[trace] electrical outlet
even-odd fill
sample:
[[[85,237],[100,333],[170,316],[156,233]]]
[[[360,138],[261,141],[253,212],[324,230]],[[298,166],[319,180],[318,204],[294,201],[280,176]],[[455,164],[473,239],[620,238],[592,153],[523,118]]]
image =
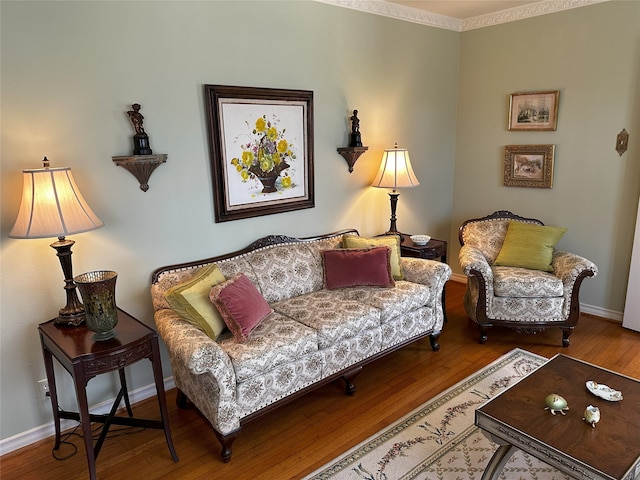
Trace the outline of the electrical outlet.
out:
[[[41,402],[47,401],[50,396],[48,381],[47,379],[43,379],[38,381],[37,382],[37,387],[38,397]]]

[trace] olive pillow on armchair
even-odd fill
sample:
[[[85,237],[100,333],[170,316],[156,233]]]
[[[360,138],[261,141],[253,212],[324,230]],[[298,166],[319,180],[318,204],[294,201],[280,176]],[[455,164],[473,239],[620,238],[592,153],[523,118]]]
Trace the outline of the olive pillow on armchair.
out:
[[[494,263],[495,265],[519,267],[552,272],[553,268],[551,264],[554,247],[567,230],[567,228],[551,226],[543,226],[517,221],[510,221],[503,245]]]

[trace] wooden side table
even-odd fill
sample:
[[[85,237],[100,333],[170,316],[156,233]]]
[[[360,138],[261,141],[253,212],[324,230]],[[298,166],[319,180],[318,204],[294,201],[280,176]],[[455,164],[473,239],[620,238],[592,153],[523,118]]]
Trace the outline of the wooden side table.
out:
[[[54,450],[58,449],[61,443],[60,418],[81,421],[89,471],[90,480],[96,479],[96,460],[111,424],[159,429],[163,429],[172,458],[177,463],[178,457],[173,446],[168,419],[168,414],[164,389],[157,332],[118,308],[118,323],[115,329],[117,336],[106,341],[96,342],[92,340],[93,333],[84,324],[78,327],[58,326],[53,320],[40,324],[38,328],[40,336],[53,413],[55,430],[55,441]],[[147,357],[152,364],[160,411],[161,420],[138,419],[133,417],[127,390],[124,367],[135,363]],[[104,416],[89,413],[86,391],[87,382],[94,377],[115,370],[119,371],[121,387],[110,412]],[[73,377],[78,402],[79,412],[70,412],[59,409],[53,361],[54,357]],[[92,437],[91,422],[103,423],[103,427],[94,448]],[[115,416],[116,412],[123,398],[128,416]]]
[[[416,245],[410,238],[411,234],[403,234],[401,244],[401,256],[408,257],[435,260],[439,259],[442,263],[447,263],[447,242],[442,240],[432,239],[425,245]],[[445,289],[443,289],[442,296],[442,305],[444,316],[444,321],[447,322]]]
[[[447,263],[447,242],[442,240],[432,239],[425,245],[416,245],[410,238],[410,234],[403,234],[401,245],[401,255],[406,257],[421,258],[434,260],[439,259],[442,263]]]

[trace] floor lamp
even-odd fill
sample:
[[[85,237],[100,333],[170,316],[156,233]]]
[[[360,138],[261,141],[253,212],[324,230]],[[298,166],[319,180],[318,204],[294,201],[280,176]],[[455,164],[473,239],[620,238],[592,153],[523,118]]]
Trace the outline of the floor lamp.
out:
[[[403,235],[397,230],[396,221],[396,210],[399,193],[397,193],[397,188],[415,187],[419,182],[413,171],[410,161],[408,150],[400,148],[399,149],[396,142],[393,149],[386,149],[383,154],[382,160],[378,171],[371,186],[383,188],[392,188],[392,193],[389,192],[391,208],[390,229],[384,234],[389,235],[393,234],[399,235],[402,241]]]
[[[23,189],[22,198],[17,219],[9,235],[12,238],[41,238],[58,237],[58,240],[50,245],[57,251],[65,278],[66,306],[60,309],[56,323],[76,326],[81,324],[85,318],[84,307],[78,297],[72,271],[71,248],[75,242],[65,238],[65,236],[89,231],[102,227],[103,223],[93,212],[84,199],[75,182],[69,167],[50,168],[48,159],[44,157],[44,167],[40,169],[31,169],[23,170]]]

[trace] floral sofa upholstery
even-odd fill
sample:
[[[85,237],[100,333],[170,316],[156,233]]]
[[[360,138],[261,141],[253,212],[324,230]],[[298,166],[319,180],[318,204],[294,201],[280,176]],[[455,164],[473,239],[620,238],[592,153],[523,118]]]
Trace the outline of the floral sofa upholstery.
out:
[[[178,406],[185,407],[187,398],[210,422],[222,446],[221,459],[226,462],[231,458],[231,446],[243,424],[322,384],[339,379],[344,380],[349,395],[356,391],[352,381],[365,364],[420,338],[429,337],[432,349],[437,350],[444,317],[442,291],[452,272],[448,265],[435,261],[411,258],[400,258],[404,279],[396,281],[392,288],[370,287],[353,287],[328,290],[324,288],[322,251],[341,248],[342,235],[358,235],[356,230],[347,230],[317,237],[301,239],[281,236],[266,237],[237,252],[205,260],[160,268],[153,275],[151,289],[157,328],[167,347],[178,394]],[[215,340],[185,320],[169,306],[164,296],[166,290],[191,278],[198,269],[214,262],[228,279],[241,271],[254,283],[273,310],[253,331],[244,343],[238,343],[230,333],[224,333]]]
[[[469,317],[478,324],[480,331],[480,344],[487,340],[487,327],[499,325],[512,328],[521,333],[535,333],[547,328],[559,328],[563,331],[562,345],[569,346],[569,337],[577,324],[580,315],[579,290],[583,280],[598,273],[596,264],[576,254],[552,248],[549,271],[496,264],[512,221],[544,227],[540,220],[521,217],[503,209],[485,217],[464,221],[459,230],[459,240],[462,247],[459,253],[460,265],[468,280],[464,300],[464,307]]]

